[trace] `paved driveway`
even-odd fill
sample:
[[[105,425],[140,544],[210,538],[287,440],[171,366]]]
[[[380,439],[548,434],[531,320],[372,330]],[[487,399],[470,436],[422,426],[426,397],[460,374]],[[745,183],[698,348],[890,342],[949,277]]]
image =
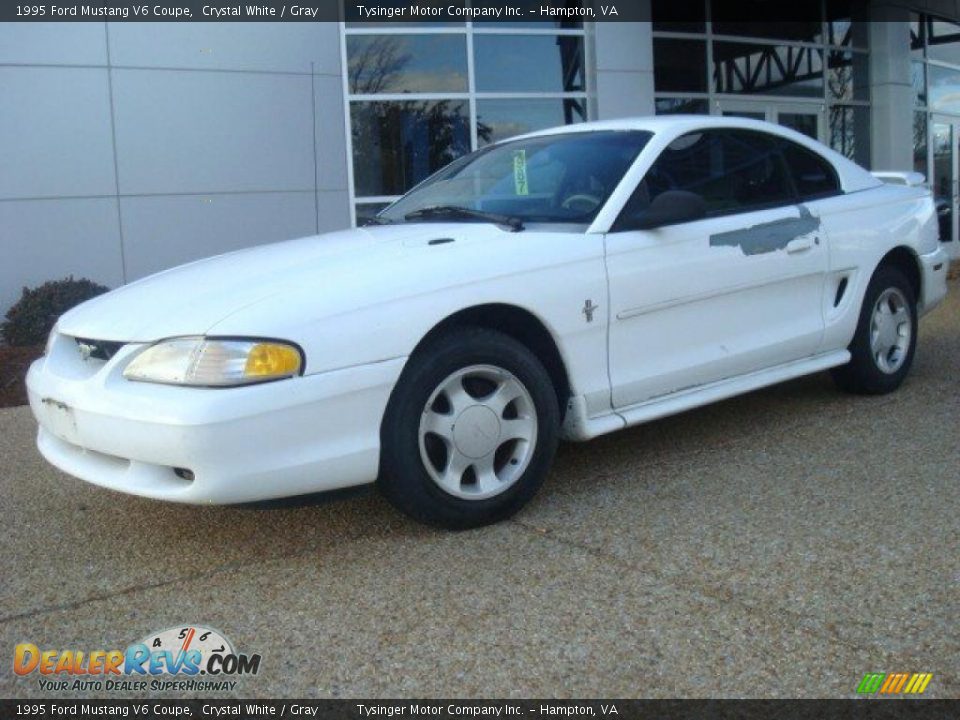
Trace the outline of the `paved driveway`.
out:
[[[153,631],[191,621],[219,628],[242,651],[263,654],[261,673],[240,683],[238,696],[850,696],[865,671],[933,671],[927,695],[960,697],[960,287],[954,281],[950,302],[925,321],[913,374],[899,393],[878,399],[844,396],[822,374],[576,446],[564,446],[541,495],[513,521],[477,531],[453,535],[422,528],[398,516],[376,494],[310,507],[266,510],[175,506],[114,494],[71,479],[41,462],[33,447],[33,424],[26,408],[0,411],[0,519],[4,530],[0,569],[0,645],[3,652],[0,697],[40,695],[36,679],[16,679],[10,671],[13,645],[29,640],[44,648],[119,649]]]

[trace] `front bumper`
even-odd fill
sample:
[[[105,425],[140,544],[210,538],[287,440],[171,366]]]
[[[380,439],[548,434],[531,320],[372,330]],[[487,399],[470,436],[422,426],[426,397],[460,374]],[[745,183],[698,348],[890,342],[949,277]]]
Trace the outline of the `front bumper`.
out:
[[[39,424],[37,444],[42,455],[61,470],[94,484],[132,494],[185,503],[237,503],[317,492],[375,481],[379,462],[379,428],[389,395],[404,365],[403,358],[246,387],[215,389],[181,387],[126,381],[121,372],[140,346],[127,345],[107,362],[80,359],[73,338],[57,335],[47,356],[36,361],[26,375],[29,403]]]
[[[947,295],[947,277],[950,259],[948,254],[941,244],[933,252],[919,256],[922,274],[921,283],[921,295],[918,310],[919,315],[925,314],[941,303]]]

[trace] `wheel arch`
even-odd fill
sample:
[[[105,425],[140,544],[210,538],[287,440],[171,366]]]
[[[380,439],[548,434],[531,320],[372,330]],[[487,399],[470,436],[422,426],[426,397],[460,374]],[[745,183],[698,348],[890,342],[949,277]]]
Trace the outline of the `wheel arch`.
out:
[[[918,304],[922,297],[922,276],[920,260],[916,252],[908,246],[900,245],[887,252],[879,262],[874,272],[881,267],[894,267],[901,271],[909,281],[914,292],[914,299]]]
[[[562,420],[572,387],[567,368],[556,339],[542,319],[526,308],[506,303],[486,303],[461,309],[449,315],[437,323],[423,336],[414,349],[411,356],[430,344],[433,340],[454,329],[465,327],[481,327],[504,333],[525,346],[542,362],[556,392]]]

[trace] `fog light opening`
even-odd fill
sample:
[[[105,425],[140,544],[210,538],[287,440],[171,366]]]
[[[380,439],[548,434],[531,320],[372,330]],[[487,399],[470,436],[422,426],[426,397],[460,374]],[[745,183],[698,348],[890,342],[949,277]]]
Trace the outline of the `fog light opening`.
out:
[[[184,468],[174,468],[173,470],[176,475],[182,479],[191,482],[195,479],[194,471]]]

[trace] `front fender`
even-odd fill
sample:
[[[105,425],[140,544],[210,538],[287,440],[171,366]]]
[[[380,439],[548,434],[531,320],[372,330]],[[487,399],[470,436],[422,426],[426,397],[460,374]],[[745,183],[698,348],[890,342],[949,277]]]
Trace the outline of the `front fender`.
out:
[[[553,336],[565,364],[571,387],[584,394],[610,398],[606,367],[606,287],[602,236],[570,233],[511,235],[512,242],[466,243],[459,250],[444,251],[455,243],[424,249],[401,261],[372,267],[332,282],[326,289],[302,288],[255,304],[217,324],[209,334],[281,337],[297,342],[305,351],[307,374],[409,356],[428,332],[451,315],[479,305],[500,304],[517,306],[538,318]],[[597,310],[587,318],[582,310],[587,301]]]

